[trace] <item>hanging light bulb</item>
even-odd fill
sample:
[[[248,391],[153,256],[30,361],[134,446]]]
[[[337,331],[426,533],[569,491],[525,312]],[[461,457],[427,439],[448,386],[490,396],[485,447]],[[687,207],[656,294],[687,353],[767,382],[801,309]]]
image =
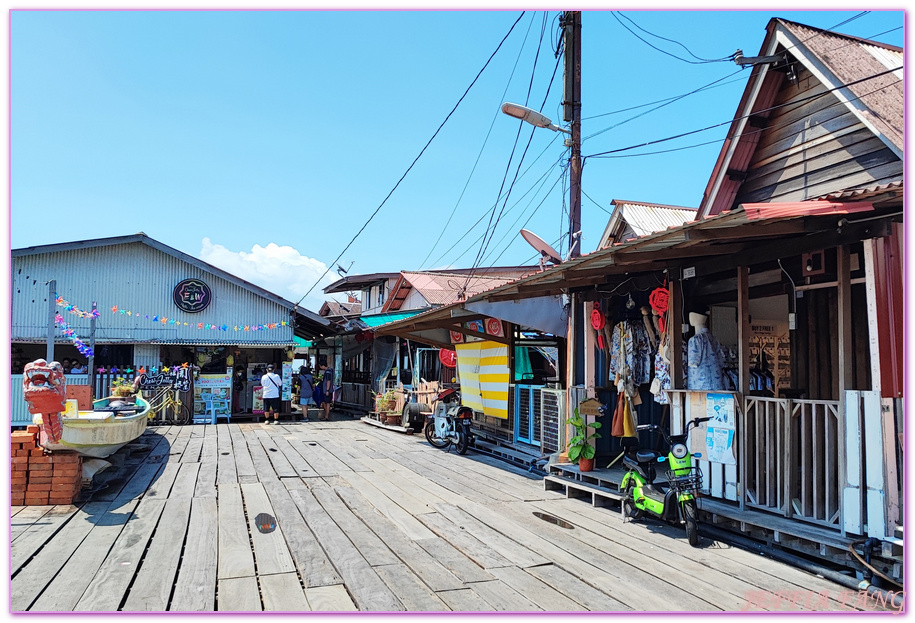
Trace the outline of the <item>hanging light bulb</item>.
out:
[[[627,309],[631,310],[632,309],[636,306],[636,304],[631,295],[631,293],[628,294],[628,299],[625,305]]]

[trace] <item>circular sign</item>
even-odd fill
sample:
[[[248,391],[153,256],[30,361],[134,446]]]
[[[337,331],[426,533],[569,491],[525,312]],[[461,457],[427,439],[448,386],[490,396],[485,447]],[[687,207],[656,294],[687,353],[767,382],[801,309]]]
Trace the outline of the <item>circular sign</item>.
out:
[[[177,307],[183,311],[190,313],[195,313],[203,311],[209,306],[211,299],[211,291],[207,284],[198,279],[186,279],[177,284],[173,291],[173,300]]]
[[[486,332],[490,335],[501,337],[502,335],[502,324],[500,320],[494,318],[490,318],[486,320]]]
[[[442,364],[449,368],[453,368],[456,367],[457,358],[457,354],[455,350],[445,349],[439,349],[439,358]]]

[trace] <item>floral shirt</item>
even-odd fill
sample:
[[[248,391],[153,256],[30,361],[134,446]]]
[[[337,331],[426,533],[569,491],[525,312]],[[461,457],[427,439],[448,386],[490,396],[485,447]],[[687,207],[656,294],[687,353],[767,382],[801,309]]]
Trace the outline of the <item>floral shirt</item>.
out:
[[[724,390],[726,386],[723,370],[724,366],[724,353],[716,338],[710,334],[706,327],[701,327],[689,341],[688,346],[687,387],[691,390]]]

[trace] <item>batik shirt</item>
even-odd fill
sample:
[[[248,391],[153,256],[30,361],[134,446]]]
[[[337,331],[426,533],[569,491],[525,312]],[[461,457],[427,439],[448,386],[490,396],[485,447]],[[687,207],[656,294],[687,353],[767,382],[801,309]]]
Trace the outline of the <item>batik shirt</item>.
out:
[[[688,346],[688,390],[724,390],[726,386],[723,373],[724,363],[724,353],[718,341],[711,335],[706,327],[701,327],[689,341]]]
[[[634,383],[639,384],[648,383],[651,378],[652,358],[651,360],[652,349],[646,328],[642,322],[622,321],[614,327],[611,340],[611,355],[609,365],[609,377],[612,382],[624,366],[628,366]]]

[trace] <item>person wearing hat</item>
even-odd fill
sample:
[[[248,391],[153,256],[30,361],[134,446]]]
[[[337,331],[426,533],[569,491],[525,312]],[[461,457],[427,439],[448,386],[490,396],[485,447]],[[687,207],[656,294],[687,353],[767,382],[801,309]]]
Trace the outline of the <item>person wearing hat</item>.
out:
[[[264,401],[265,419],[265,424],[271,424],[270,420],[272,415],[274,426],[278,421],[278,413],[280,409],[280,393],[282,386],[282,378],[274,372],[274,364],[268,364],[266,373],[261,377],[262,395]]]

